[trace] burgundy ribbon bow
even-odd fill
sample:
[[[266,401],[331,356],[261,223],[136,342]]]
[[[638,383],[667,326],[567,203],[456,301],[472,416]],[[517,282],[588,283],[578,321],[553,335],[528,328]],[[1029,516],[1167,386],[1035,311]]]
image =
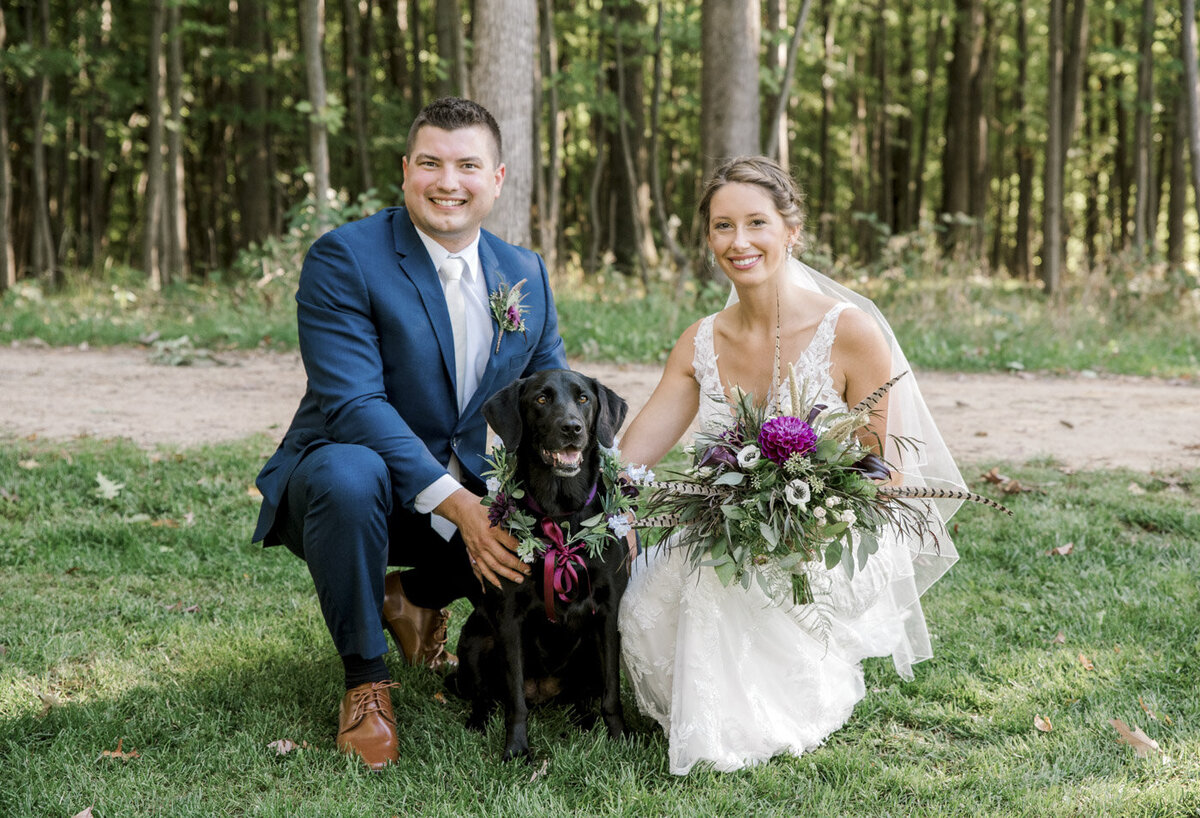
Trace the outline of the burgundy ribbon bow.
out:
[[[550,518],[544,518],[540,525],[543,533],[550,543],[544,555],[544,605],[549,622],[557,622],[554,609],[554,597],[556,593],[561,601],[569,601],[578,582],[580,569],[587,579],[586,562],[580,553],[585,543],[579,542],[572,545],[565,544],[562,528]]]

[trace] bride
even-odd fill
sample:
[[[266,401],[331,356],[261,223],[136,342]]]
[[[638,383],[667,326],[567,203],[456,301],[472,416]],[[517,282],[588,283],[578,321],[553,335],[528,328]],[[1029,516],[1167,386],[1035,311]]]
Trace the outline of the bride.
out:
[[[684,548],[674,548],[690,535],[684,527],[637,561],[619,613],[623,662],[641,710],[658,721],[668,736],[671,772],[685,775],[697,762],[730,771],[785,753],[798,755],[817,746],[847,721],[864,692],[862,658],[891,655],[898,674],[911,680],[911,665],[932,655],[919,597],[958,557],[943,527],[956,505],[929,506],[929,526],[937,545],[885,529],[877,552],[851,578],[841,566],[828,570],[820,562],[804,564],[814,600],[807,606],[774,601],[757,586],[723,585],[711,566],[693,571]],[[788,391],[781,383],[789,362],[825,405],[845,410],[909,367],[888,325],[871,303],[791,258],[803,227],[801,197],[791,177],[771,160],[745,156],[719,166],[706,186],[698,209],[713,259],[734,285],[727,308],[690,326],[677,341],[658,385],[621,440],[622,459],[631,464],[656,464],[699,416],[701,430],[718,433],[730,426],[734,389],[749,393],[771,412],[790,413]],[[884,456],[893,470],[892,482],[958,488],[963,482],[928,413],[912,375],[902,378],[878,407],[862,441]],[[921,441],[920,452],[896,447],[896,436]],[[829,628],[814,632],[812,607],[818,605]]]

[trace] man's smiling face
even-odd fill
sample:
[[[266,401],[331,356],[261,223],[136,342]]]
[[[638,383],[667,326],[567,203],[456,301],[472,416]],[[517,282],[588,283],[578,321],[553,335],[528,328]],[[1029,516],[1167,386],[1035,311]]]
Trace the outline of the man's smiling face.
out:
[[[453,253],[461,250],[473,241],[484,219],[488,215],[500,193],[506,168],[498,162],[498,151],[491,133],[482,125],[448,131],[427,124],[419,129],[403,161],[405,204],[414,224]]]

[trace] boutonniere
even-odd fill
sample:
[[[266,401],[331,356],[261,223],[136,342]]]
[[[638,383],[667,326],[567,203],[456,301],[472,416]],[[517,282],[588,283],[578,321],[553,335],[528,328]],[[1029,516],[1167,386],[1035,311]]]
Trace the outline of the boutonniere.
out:
[[[510,288],[505,282],[501,282],[498,288],[489,295],[489,302],[492,314],[500,329],[495,352],[498,353],[500,344],[504,333],[520,331],[524,336],[526,330],[522,300],[524,296],[520,288],[526,283],[527,279],[523,279]]]

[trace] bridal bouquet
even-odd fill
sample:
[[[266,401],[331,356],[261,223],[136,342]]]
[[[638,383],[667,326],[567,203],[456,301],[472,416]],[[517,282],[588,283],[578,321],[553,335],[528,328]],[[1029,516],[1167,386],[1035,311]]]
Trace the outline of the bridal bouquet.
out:
[[[676,480],[646,483],[653,490],[647,499],[648,515],[637,522],[639,527],[687,526],[690,534],[681,540],[695,568],[711,566],[725,586],[735,581],[748,588],[755,579],[769,596],[773,593],[764,570],[790,577],[793,603],[812,602],[804,563],[821,559],[829,569],[840,564],[850,573],[862,568],[879,547],[879,537],[886,524],[917,537],[932,535],[931,509],[909,502],[920,498],[957,498],[979,502],[1009,511],[986,497],[964,491],[882,485],[891,474],[886,462],[862,445],[857,433],[868,425],[872,410],[903,374],[893,379],[848,411],[834,411],[808,397],[799,386],[794,368],[788,378],[792,414],[769,413],[744,394],[737,395],[732,427],[720,434],[698,436],[691,467]],[[913,447],[919,442],[897,438],[898,446]]]

